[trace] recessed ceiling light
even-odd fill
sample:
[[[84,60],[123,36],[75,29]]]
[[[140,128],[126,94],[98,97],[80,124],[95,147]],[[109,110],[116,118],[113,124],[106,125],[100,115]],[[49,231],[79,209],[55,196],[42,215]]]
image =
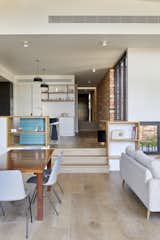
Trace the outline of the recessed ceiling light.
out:
[[[109,43],[105,40],[103,41],[102,42],[102,47],[106,47],[108,44]]]
[[[95,73],[96,71],[95,67],[94,69],[93,67],[92,72]]]
[[[24,41],[23,47],[24,46],[25,48],[29,47],[29,42],[28,41]]]

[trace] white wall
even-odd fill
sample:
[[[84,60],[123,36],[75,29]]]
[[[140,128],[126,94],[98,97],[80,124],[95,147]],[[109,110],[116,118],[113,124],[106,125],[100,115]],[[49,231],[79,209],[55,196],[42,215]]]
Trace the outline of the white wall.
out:
[[[36,116],[37,115],[38,116],[42,114],[45,115],[52,117],[58,117],[64,112],[69,114],[69,116],[75,117],[75,102],[41,102],[41,92],[40,83],[34,82],[33,81],[34,76],[26,75],[20,76],[20,75],[15,77],[16,81],[14,85],[14,114],[17,115],[30,115],[31,113]],[[73,86],[75,82],[74,78],[74,75],[55,75],[51,76],[46,75],[48,76],[41,76],[45,81],[46,83],[51,84],[73,84]],[[58,97],[65,97],[63,96],[65,95],[61,96],[59,93]]]
[[[42,105],[42,109],[43,115],[49,116],[54,118],[55,117],[61,117],[59,116],[63,113],[68,113],[69,115],[70,116],[75,117],[75,106],[74,102],[43,102]]]
[[[0,67],[0,76],[1,76],[6,79],[12,82],[14,82],[15,77],[13,73],[9,70],[3,66],[1,64]]]
[[[30,115],[32,112],[32,84],[24,83],[22,84],[14,84],[13,86],[14,92],[13,96],[14,106],[14,115]]]
[[[128,120],[147,121],[160,121],[160,49],[142,49],[136,48],[138,49],[128,49]]]
[[[0,117],[0,135],[1,133],[0,142],[0,153],[1,155],[6,152],[7,152],[7,117]]]

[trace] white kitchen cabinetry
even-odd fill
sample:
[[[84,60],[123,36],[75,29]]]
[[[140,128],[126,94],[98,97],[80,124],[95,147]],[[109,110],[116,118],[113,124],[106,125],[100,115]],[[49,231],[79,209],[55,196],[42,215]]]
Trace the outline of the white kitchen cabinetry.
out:
[[[62,136],[73,136],[75,135],[74,122],[74,118],[72,117],[60,117],[59,120],[59,135]]]

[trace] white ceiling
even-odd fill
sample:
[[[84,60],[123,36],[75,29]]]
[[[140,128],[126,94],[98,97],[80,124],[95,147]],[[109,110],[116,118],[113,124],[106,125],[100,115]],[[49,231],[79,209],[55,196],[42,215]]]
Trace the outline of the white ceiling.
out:
[[[23,16],[29,16],[28,22],[33,21],[36,16],[35,21],[40,18],[41,19],[46,15],[51,14],[56,15],[60,14],[61,15],[86,15],[84,14],[93,15],[97,14],[103,15],[107,15],[111,14],[116,15],[140,15],[138,14],[144,15],[148,14],[149,15],[159,14],[159,6],[160,0],[104,0],[98,1],[100,0],[83,0],[79,1],[71,0],[53,0],[55,1],[48,0],[42,1],[44,0],[35,0],[31,1],[21,0],[0,0],[0,19],[5,16],[9,19],[10,17],[13,21],[17,18],[22,18],[22,21],[25,21],[25,17],[24,19]],[[13,18],[14,15],[14,19]]]
[[[102,35],[96,36],[92,35],[61,35],[57,36],[53,35],[29,35],[27,36],[17,35],[15,36],[0,36],[0,64],[7,68],[16,75],[31,75],[36,73],[36,64],[35,62],[36,58],[40,58],[40,63],[41,75],[42,73],[42,68],[46,69],[45,74],[50,75],[75,74],[77,81],[81,84],[86,84],[89,80],[93,84],[100,80],[103,76],[106,70],[114,65],[118,59],[128,47],[134,48],[141,47],[160,47],[160,36],[129,36],[123,35],[106,36]],[[103,40],[108,40],[108,47],[103,48],[101,44]],[[29,47],[24,49],[23,42],[26,40],[30,42]],[[91,70],[96,67],[96,71],[94,74]]]

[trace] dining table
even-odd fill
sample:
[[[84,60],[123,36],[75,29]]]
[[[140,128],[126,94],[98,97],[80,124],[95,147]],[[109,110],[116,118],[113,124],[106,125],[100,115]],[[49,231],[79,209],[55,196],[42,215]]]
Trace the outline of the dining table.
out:
[[[37,176],[37,220],[42,221],[43,219],[43,171],[47,166],[47,169],[51,169],[51,164],[52,154],[54,150],[52,149],[12,149],[5,153],[0,156],[0,170],[19,170],[23,173],[32,174],[36,174]]]

